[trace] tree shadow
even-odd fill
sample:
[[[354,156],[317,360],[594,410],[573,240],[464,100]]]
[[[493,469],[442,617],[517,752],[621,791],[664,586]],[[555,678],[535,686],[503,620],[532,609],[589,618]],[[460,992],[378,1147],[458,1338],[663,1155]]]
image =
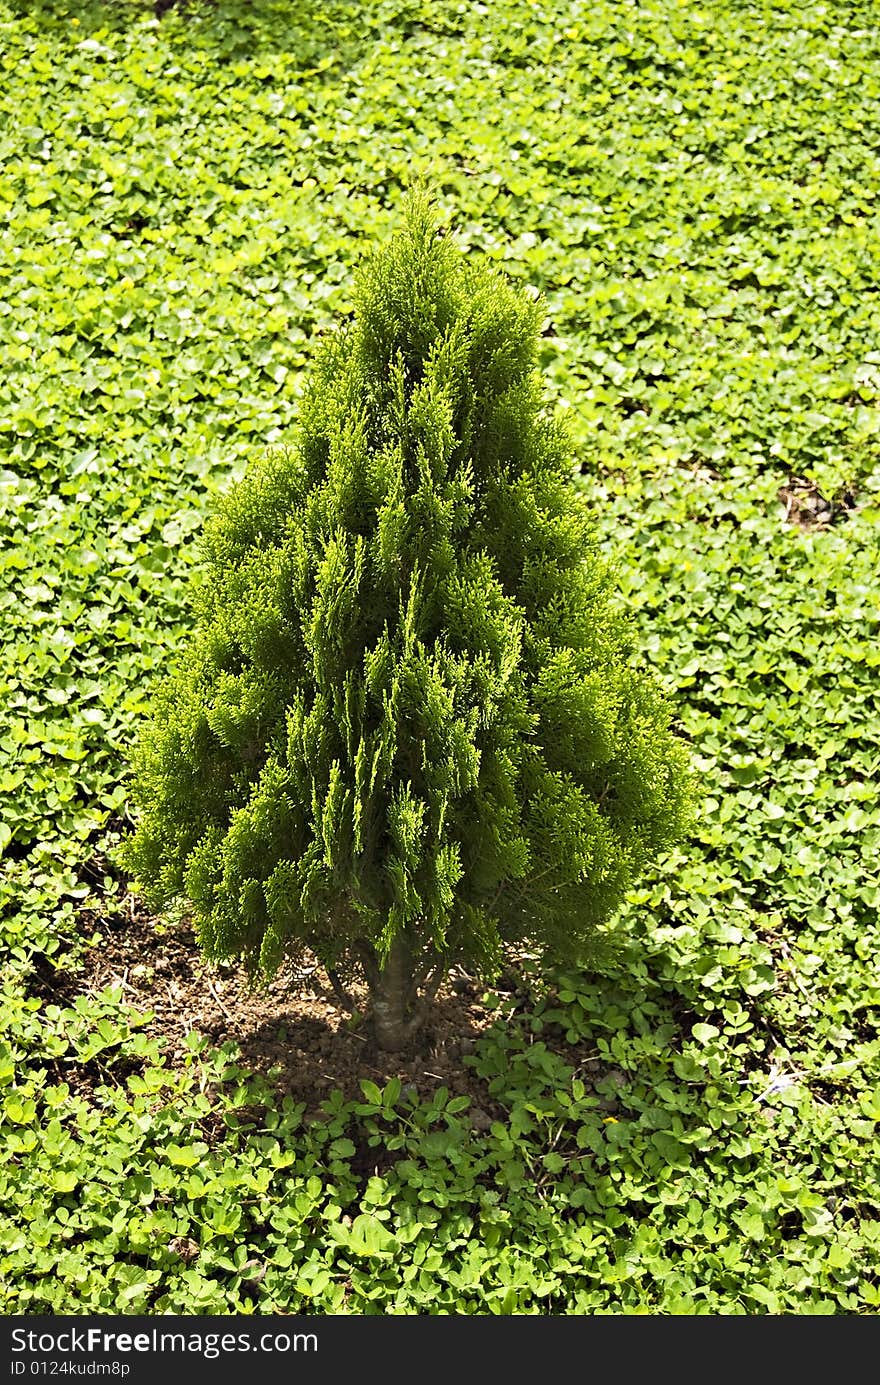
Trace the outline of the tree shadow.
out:
[[[407,1049],[395,1054],[378,1048],[370,1035],[350,1026],[332,1011],[323,1016],[294,1003],[279,1009],[276,1015],[253,1027],[226,1034],[216,1025],[210,1035],[213,1044],[233,1038],[243,1067],[264,1077],[281,1097],[288,1096],[305,1105],[308,1112],[315,1112],[332,1091],[341,1092],[347,1101],[363,1099],[362,1081],[368,1080],[382,1087],[396,1077],[404,1094],[412,1099],[428,1099],[439,1087],[445,1087],[454,1095],[468,1096],[475,1107],[484,1110],[489,1102],[486,1083],[464,1061],[492,1019],[472,998],[451,993],[437,1001],[428,1027]]]
[[[290,1096],[314,1115],[334,1090],[349,1100],[361,1099],[364,1079],[382,1086],[396,1076],[410,1097],[429,1098],[440,1086],[469,1099],[484,1112],[496,1107],[488,1098],[486,1083],[466,1061],[480,1037],[494,1026],[498,1012],[477,983],[457,972],[444,984],[423,1030],[403,1052],[393,1054],[378,1048],[366,1027],[355,1024],[339,1009],[326,976],[310,954],[288,962],[269,984],[254,986],[236,963],[206,964],[188,920],[159,923],[139,898],[126,892],[122,881],[112,909],[81,909],[76,933],[87,946],[77,956],[61,962],[34,956],[27,992],[45,1004],[69,1008],[81,997],[100,1003],[108,994],[145,1017],[144,1032],[159,1040],[170,1067],[186,1067],[191,1057],[189,1035],[201,1034],[213,1050],[222,1049],[233,1063],[264,1079],[277,1101]],[[358,1001],[367,1000],[363,986],[354,981],[350,986]],[[511,1013],[517,1002],[502,991],[499,996]]]

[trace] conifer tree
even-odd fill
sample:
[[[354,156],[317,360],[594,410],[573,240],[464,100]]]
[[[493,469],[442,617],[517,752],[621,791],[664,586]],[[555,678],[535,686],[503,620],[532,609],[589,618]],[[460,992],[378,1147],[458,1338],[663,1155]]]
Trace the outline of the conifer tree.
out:
[[[637,873],[679,835],[690,789],[686,758],[663,697],[637,653],[630,626],[614,604],[564,429],[546,408],[535,367],[541,304],[456,247],[425,196],[411,196],[402,231],[364,261],[357,280],[354,323],[330,337],[314,364],[294,446],[261,460],[228,495],[206,527],[191,639],[139,744],[134,770],[139,824],[124,857],[158,904],[183,896],[194,910],[201,946],[209,959],[241,958],[251,974],[272,975],[287,954],[305,946],[324,964],[342,1001],[345,975],[361,974],[369,988],[371,1021],[380,1046],[399,1049],[415,1033],[450,965],[491,976],[508,945],[527,943],[550,960],[583,958],[598,927],[614,912]]]

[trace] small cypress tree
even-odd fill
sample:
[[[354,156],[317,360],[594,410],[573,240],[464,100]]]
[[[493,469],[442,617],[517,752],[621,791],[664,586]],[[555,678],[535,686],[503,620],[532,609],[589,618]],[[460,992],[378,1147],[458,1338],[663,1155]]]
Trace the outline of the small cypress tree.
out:
[[[307,946],[327,969],[342,1000],[346,970],[365,977],[377,1042],[398,1049],[414,1033],[453,962],[490,976],[508,944],[528,942],[550,960],[581,957],[640,869],[679,835],[690,792],[686,756],[657,685],[636,657],[631,629],[612,603],[563,427],[547,413],[535,367],[542,307],[492,269],[463,254],[438,224],[429,200],[414,195],[401,233],[367,259],[357,280],[355,322],[325,343],[305,398],[295,447],[266,457],[230,492],[207,527],[192,639],[138,747],[135,779],[140,816],[124,858],[158,904],[183,895],[195,910],[201,947],[210,959],[241,957],[251,974],[271,975],[290,951]]]

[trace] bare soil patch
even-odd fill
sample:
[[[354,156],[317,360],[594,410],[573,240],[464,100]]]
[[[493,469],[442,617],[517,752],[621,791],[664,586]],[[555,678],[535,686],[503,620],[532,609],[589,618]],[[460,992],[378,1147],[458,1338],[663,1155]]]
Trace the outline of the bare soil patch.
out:
[[[527,1002],[527,994],[512,976],[495,989],[504,1002],[500,1011],[485,1004],[483,989],[462,971],[454,972],[443,986],[425,1028],[408,1049],[396,1055],[379,1049],[368,1034],[360,1031],[336,1005],[329,982],[317,963],[307,960],[295,968],[289,964],[268,987],[255,988],[236,964],[213,966],[204,961],[189,923],[171,925],[158,921],[135,895],[125,894],[121,914],[111,910],[106,917],[89,907],[80,916],[80,933],[90,940],[80,967],[65,972],[42,966],[34,978],[34,989],[45,1002],[68,1006],[80,995],[94,994],[108,987],[121,987],[128,1005],[151,1015],[145,1031],[161,1039],[170,1065],[180,1065],[187,1053],[186,1036],[195,1030],[217,1047],[232,1040],[241,1052],[241,1065],[268,1078],[280,1097],[289,1095],[313,1115],[334,1088],[349,1100],[362,1098],[361,1080],[367,1078],[381,1085],[396,1075],[413,1096],[428,1098],[440,1085],[471,1099],[476,1125],[495,1117],[500,1110],[488,1095],[486,1085],[463,1060],[479,1036],[500,1017],[510,1017]],[[99,1073],[66,1071],[63,1078],[83,1089],[107,1079]],[[365,995],[353,985],[356,1000]]]

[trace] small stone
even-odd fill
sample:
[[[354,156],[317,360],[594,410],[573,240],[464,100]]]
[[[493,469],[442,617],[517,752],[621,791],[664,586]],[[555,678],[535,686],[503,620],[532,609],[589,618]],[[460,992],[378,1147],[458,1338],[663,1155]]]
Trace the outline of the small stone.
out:
[[[198,1257],[200,1250],[199,1244],[190,1238],[184,1237],[175,1237],[169,1243],[169,1249],[188,1264]]]

